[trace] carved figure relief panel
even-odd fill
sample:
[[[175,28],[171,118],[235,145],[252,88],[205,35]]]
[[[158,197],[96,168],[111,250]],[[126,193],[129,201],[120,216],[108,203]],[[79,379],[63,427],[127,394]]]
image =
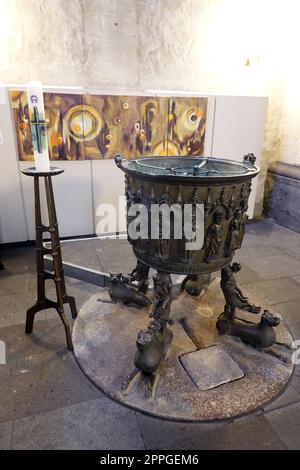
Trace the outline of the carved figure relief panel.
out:
[[[188,265],[189,270],[195,269],[195,273],[214,269],[228,264],[228,260],[232,259],[236,249],[240,248],[243,240],[247,218],[247,202],[251,186],[249,182],[233,185],[229,184],[217,187],[191,186],[166,185],[157,183],[153,184],[126,176],[126,185],[127,207],[141,203],[150,208],[150,204],[165,204],[174,209],[174,205],[182,206],[187,203],[204,204],[204,243],[201,249],[193,250],[186,250],[184,233],[182,229],[183,236],[177,239],[174,235],[177,223],[185,223],[181,212],[181,222],[177,221],[175,212],[171,224],[170,239],[161,238],[161,226],[158,227],[158,237],[153,239],[144,239],[130,240],[135,253],[140,260],[161,269],[172,272],[182,272],[184,265]],[[132,217],[128,217],[127,224],[132,223]],[[151,230],[150,225],[151,217],[149,217],[149,234]]]

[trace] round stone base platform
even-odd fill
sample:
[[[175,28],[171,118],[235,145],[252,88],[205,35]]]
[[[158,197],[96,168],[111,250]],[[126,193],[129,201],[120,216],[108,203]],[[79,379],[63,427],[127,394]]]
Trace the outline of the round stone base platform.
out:
[[[118,304],[111,303],[107,290],[99,288],[99,294],[90,298],[83,306],[75,322],[73,333],[74,353],[82,369],[94,384],[114,399],[130,407],[155,416],[184,421],[204,421],[228,419],[254,411],[276,398],[284,389],[292,374],[291,351],[292,338],[283,320],[276,329],[277,342],[268,351],[260,351],[232,337],[219,335],[215,326],[217,318],[224,308],[224,300],[219,283],[219,279],[215,279],[204,294],[195,299],[179,289],[171,306],[172,318],[176,321],[172,327],[174,339],[168,355],[167,363],[157,389],[156,398],[152,401],[145,398],[144,391],[146,378],[142,376],[135,384],[130,394],[125,396],[121,390],[122,381],[134,368],[133,360],[136,349],[136,340],[138,331],[146,327],[149,321],[149,309],[140,310]],[[256,324],[259,320],[259,315],[239,312],[238,316]],[[251,303],[265,307],[263,300],[249,296]],[[221,355],[222,370],[215,370],[219,363],[213,361]],[[205,376],[206,389],[199,387],[199,381]],[[206,347],[209,353],[202,366],[202,357],[206,358]],[[198,350],[200,355],[188,355]],[[225,365],[228,357],[228,372]],[[206,373],[211,363],[211,372]],[[210,353],[217,350],[217,355]]]

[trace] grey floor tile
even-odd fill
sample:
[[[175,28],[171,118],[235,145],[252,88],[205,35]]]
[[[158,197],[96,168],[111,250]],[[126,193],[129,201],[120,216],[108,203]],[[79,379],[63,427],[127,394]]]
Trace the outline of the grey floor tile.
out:
[[[277,249],[300,260],[300,238],[299,233],[293,231],[269,221],[263,220],[265,221],[255,222],[248,224],[246,230],[245,242],[246,246],[249,240],[260,243],[264,246],[267,244],[272,247],[271,250]],[[245,248],[245,244],[243,244],[243,248]]]
[[[264,406],[264,411],[268,412],[271,411],[281,408],[290,404],[295,403],[300,401],[300,395],[295,389],[292,385],[289,385],[285,391],[276,399],[271,403],[268,405]]]
[[[265,418],[271,427],[274,432],[283,443],[288,449],[300,449],[300,403],[295,403],[283,408],[271,412],[266,414]]]
[[[289,233],[291,231],[263,217],[259,217],[249,221],[246,228],[246,232],[250,234],[254,234],[258,236],[267,236],[269,237],[275,234]]]
[[[94,292],[99,289],[99,287],[89,283],[79,280],[66,277],[66,285],[68,294],[73,295],[82,295],[84,294],[89,295],[93,295]]]
[[[300,394],[300,351],[298,348],[298,352],[299,364],[295,366],[294,371],[294,372],[291,383],[294,389]]]
[[[140,431],[144,442],[147,449],[169,449],[173,444],[179,440],[185,440],[193,438],[199,435],[219,428],[225,425],[224,423],[181,423],[172,421],[162,420],[141,414],[142,413],[136,413]]]
[[[34,288],[28,292],[20,293],[13,293],[1,295],[0,310],[0,328],[13,325],[26,323],[26,311],[36,302],[36,289]],[[66,285],[68,294],[75,297],[78,312],[83,304],[93,295],[97,293],[99,289],[97,286],[73,279],[66,278]],[[57,312],[53,309],[38,313],[36,317],[38,319],[45,319],[58,318]],[[51,280],[47,281],[46,294],[48,298],[56,301],[56,293],[54,284]],[[69,313],[69,308],[67,304],[65,307],[66,312]]]
[[[29,418],[22,419],[15,422],[12,445],[12,449],[81,449],[90,450],[95,449],[104,450],[112,450],[117,449],[124,450],[145,449],[138,427],[134,412],[118,405],[106,398],[102,398],[63,408]]]
[[[102,240],[96,239],[93,242],[99,261],[105,272],[122,272],[126,273],[131,271],[136,265],[136,260],[130,245],[126,239],[106,239]]]
[[[270,237],[269,241],[272,246],[280,248],[283,252],[295,258],[296,259],[300,260],[300,238],[299,234],[290,230],[286,229],[286,231],[282,233],[275,236]]]
[[[9,450],[11,445],[12,436],[13,428],[13,422],[12,421],[8,422],[0,423],[0,450]]]
[[[282,250],[276,246],[271,244],[268,239],[262,239],[261,237],[250,235],[248,236],[246,235],[243,241],[242,249],[236,250],[235,257],[245,263],[249,259],[256,259],[265,258],[271,256],[281,255],[284,254]]]
[[[16,412],[14,404],[13,390],[13,381],[11,375],[7,369],[6,365],[1,364],[0,367],[1,380],[0,383],[0,397],[1,401],[0,406],[0,426],[4,422],[6,422],[14,419],[16,415]]]
[[[239,285],[240,284],[246,284],[256,282],[264,279],[256,272],[245,263],[247,262],[241,262],[240,258],[237,256],[235,256],[234,261],[239,261],[242,267],[241,271],[236,275],[236,279]]]
[[[288,236],[297,238],[297,233],[290,229],[289,229],[263,217],[258,217],[260,218],[251,219],[247,225],[247,233],[254,234],[261,237],[267,237],[272,241],[279,237],[286,237]]]
[[[295,300],[300,300],[300,293],[299,284],[291,278],[282,278],[278,279],[266,280],[247,284],[243,285],[250,295],[253,291],[253,295],[262,296],[265,301],[270,305],[272,305]]]
[[[220,429],[201,435],[189,440],[178,440],[172,447],[172,449],[181,450],[272,450],[285,448],[262,416],[255,417],[247,417],[226,425]]]
[[[300,284],[300,275],[296,276],[295,277],[294,275],[293,280]]]
[[[31,246],[32,247],[19,247],[6,249],[1,252],[1,259],[5,267],[5,272],[8,274],[23,274],[29,272],[34,273],[36,269],[35,252],[35,247]]]
[[[286,321],[294,339],[300,339],[300,300],[293,300],[295,301],[285,302],[274,305],[273,309],[280,314],[284,319]],[[299,288],[300,291],[300,285]]]
[[[72,241],[64,241],[61,243],[62,249],[62,255],[63,261],[70,262],[74,264],[93,269],[97,270],[101,270],[101,268],[92,240],[86,240],[82,240]]]
[[[21,295],[25,294],[29,292],[35,292],[36,288],[36,276],[34,273],[14,274],[8,274],[4,271],[0,271],[0,295],[16,294]]]
[[[53,320],[44,320],[36,321],[33,334],[25,336],[24,325],[17,325],[7,328],[0,329],[0,338],[5,341],[7,350],[7,364],[0,366],[2,370],[0,386],[0,395],[4,400],[4,405],[0,410],[0,421],[5,421],[24,416],[32,415],[71,404],[97,398],[103,394],[91,383],[81,371],[73,355],[66,348],[64,330],[59,318]]]
[[[291,232],[288,236],[283,237],[281,241],[281,246],[283,251],[291,256],[295,257],[296,259],[300,260],[300,235],[295,232]]]
[[[25,323],[26,314],[26,310],[35,302],[35,295],[32,291],[28,293],[18,294],[11,294],[1,295],[0,310],[0,328],[17,324]]]
[[[300,274],[300,261],[286,254],[280,255],[256,258],[250,257],[247,261],[247,265],[255,271],[260,276],[265,279],[272,279],[288,277],[293,276]]]

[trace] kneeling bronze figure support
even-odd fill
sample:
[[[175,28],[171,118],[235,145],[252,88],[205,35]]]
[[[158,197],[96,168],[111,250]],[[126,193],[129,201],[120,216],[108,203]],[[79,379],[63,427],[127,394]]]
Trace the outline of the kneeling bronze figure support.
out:
[[[170,316],[170,308],[172,300],[172,282],[170,274],[158,271],[156,276],[154,276],[154,287],[155,299],[153,311],[149,316],[153,318],[148,325],[147,329],[141,330],[138,334],[137,343],[137,349],[134,360],[135,368],[126,378],[123,382],[122,389],[124,393],[128,393],[137,379],[142,374],[148,376],[149,380],[145,390],[145,394],[147,398],[154,398],[156,390],[162,370],[164,361],[167,356],[168,350],[173,338],[173,332],[166,326],[171,323]]]
[[[110,279],[109,294],[112,301],[135,306],[139,308],[143,308],[149,306],[151,303],[150,299],[145,295],[148,289],[148,278],[150,267],[139,261],[137,261],[137,265],[130,274],[124,275],[122,273],[116,274],[110,274]]]
[[[241,267],[239,263],[236,262],[224,268],[221,270],[221,286],[226,302],[223,313],[219,317],[216,325],[220,334],[228,334],[237,337],[246,342],[260,348],[266,348],[272,345],[276,341],[276,336],[273,327],[278,326],[280,319],[276,316],[265,309],[258,324],[253,324],[244,320],[236,318],[236,308],[255,314],[259,314],[262,308],[249,303],[247,297],[244,296],[241,290],[237,285],[234,274],[240,271]]]

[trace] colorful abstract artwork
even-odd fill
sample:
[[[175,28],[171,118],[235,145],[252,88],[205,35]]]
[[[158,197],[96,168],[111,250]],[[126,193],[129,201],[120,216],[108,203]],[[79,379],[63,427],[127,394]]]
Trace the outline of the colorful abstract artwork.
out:
[[[169,101],[168,128],[168,155],[172,156],[179,155],[203,155],[204,151],[205,132],[206,126],[207,102],[207,98],[189,97],[181,97],[175,98],[171,97]]]
[[[30,126],[28,106],[27,100],[27,96],[25,92],[16,90],[11,90],[10,93],[11,101],[13,112],[16,132],[17,142],[18,147],[19,159],[27,161],[34,159],[33,148]]]
[[[45,113],[48,138],[49,154],[51,160],[85,160],[84,147],[84,137],[82,109],[82,99],[81,95],[71,94],[44,93]],[[11,100],[14,117],[17,139],[20,160],[33,160],[33,148],[28,113],[27,95],[25,91],[21,91],[11,90]]]
[[[119,153],[126,157],[135,156],[133,157],[160,155],[167,155],[167,138],[168,98],[160,97],[122,96],[116,98],[116,117],[119,121],[118,132],[118,139]]]
[[[71,94],[44,93],[46,124],[48,133],[49,151],[51,160],[85,160],[84,147],[84,126],[82,108],[82,99],[81,95]]]
[[[87,115],[84,119],[85,127],[89,126],[89,132],[86,132],[85,139],[85,158],[90,159],[113,158],[116,153],[120,153],[123,157],[134,157],[152,155],[156,154],[167,155],[167,124],[168,102],[168,98],[159,98],[128,96],[109,96],[83,95],[83,112]]]
[[[117,152],[126,158],[136,158],[141,156],[188,155],[203,155],[204,147],[207,106],[207,98],[180,97],[176,98],[135,96],[111,96],[86,94],[82,95],[54,93],[44,93],[45,110],[50,160],[89,160],[112,159]],[[27,95],[25,91],[11,90],[11,100],[15,123],[20,160],[33,160],[33,152],[28,113]]]
[[[83,117],[85,133],[84,147],[86,159],[106,159],[113,158],[116,153],[117,141],[116,127],[113,122],[115,111],[115,96],[87,95],[82,95],[83,107]]]

